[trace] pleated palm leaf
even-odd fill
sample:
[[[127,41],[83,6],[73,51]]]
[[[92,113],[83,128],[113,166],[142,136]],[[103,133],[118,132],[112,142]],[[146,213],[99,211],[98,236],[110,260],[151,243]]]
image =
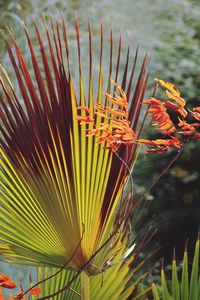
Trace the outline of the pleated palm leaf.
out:
[[[36,23],[36,33],[41,55],[41,62],[37,58],[29,34],[25,31],[30,51],[32,64],[35,76],[30,75],[27,65],[13,36],[12,41],[14,51],[4,36],[10,61],[14,69],[21,96],[17,95],[4,66],[2,65],[2,76],[0,80],[2,89],[0,97],[1,108],[0,112],[1,120],[1,154],[0,222],[1,258],[5,261],[33,265],[60,268],[71,258],[66,267],[76,272],[83,269],[90,275],[95,275],[102,272],[102,266],[106,266],[108,261],[116,255],[116,259],[122,258],[130,246],[129,239],[130,232],[128,220],[136,205],[132,199],[127,206],[124,200],[119,213],[119,204],[129,175],[124,162],[131,168],[135,160],[137,149],[136,145],[121,147],[118,153],[119,157],[114,154],[103,144],[98,144],[96,136],[88,138],[85,132],[86,125],[80,125],[76,118],[78,105],[87,105],[92,109],[95,102],[104,104],[103,73],[103,31],[101,27],[100,61],[99,66],[98,90],[95,96],[93,90],[94,80],[92,58],[92,36],[89,24],[89,81],[86,94],[82,76],[81,55],[78,22],[76,21],[79,84],[78,93],[75,88],[70,65],[67,31],[65,23],[63,19],[61,25],[53,22],[51,31],[46,25],[46,33],[49,51],[45,48],[42,35]],[[106,91],[111,93],[112,89],[110,78],[116,81],[122,77],[121,87],[125,90],[130,104],[129,113],[129,120],[134,131],[141,132],[138,122],[147,82],[146,65],[146,57],[143,64],[133,93],[133,79],[137,58],[137,51],[129,76],[129,47],[125,65],[120,64],[122,42],[120,37],[119,41],[116,68],[113,67],[113,39],[111,30],[110,37],[110,65]],[[122,261],[114,267],[116,271],[107,271],[108,286],[111,290],[111,285],[116,280],[116,294],[112,299],[120,299],[130,277],[127,273],[134,256],[125,263]],[[98,275],[92,286],[93,299],[102,299],[95,291],[95,287],[101,280]],[[128,290],[124,300],[129,296],[133,288]],[[101,122],[101,116],[96,116],[96,123]],[[111,299],[109,294],[105,299]]]
[[[200,243],[199,238],[196,243],[191,272],[190,271],[190,265],[188,259],[188,253],[186,248],[184,254],[182,265],[181,267],[182,271],[181,278],[179,277],[177,265],[175,257],[172,262],[172,274],[171,281],[167,282],[164,269],[161,270],[161,286],[160,286],[152,282],[152,289],[154,300],[161,300],[159,299],[167,300],[182,300],[180,299],[189,300],[198,300],[200,297],[200,287],[199,264],[199,249]]]

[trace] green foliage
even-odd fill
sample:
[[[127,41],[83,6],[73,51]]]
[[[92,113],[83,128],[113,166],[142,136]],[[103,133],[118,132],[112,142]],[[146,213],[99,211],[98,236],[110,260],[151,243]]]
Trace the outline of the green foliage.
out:
[[[167,283],[164,269],[162,267],[161,274],[161,286],[157,285],[153,281],[151,286],[154,300],[161,300],[159,299],[168,300],[198,300],[200,297],[200,283],[199,264],[199,260],[200,250],[199,252],[200,243],[199,238],[196,243],[194,255],[191,272],[189,271],[189,267],[188,252],[185,248],[182,265],[182,273],[180,279],[175,257],[172,262],[172,270],[171,281]]]

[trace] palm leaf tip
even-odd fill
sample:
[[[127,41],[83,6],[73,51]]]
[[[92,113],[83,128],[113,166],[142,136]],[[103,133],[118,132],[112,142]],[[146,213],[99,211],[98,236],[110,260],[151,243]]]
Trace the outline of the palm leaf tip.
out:
[[[105,248],[95,257],[94,262],[97,268],[101,267],[116,250],[111,244],[120,247],[124,243],[127,229],[115,236],[106,244],[110,234],[115,230],[117,210],[124,184],[125,165],[103,145],[98,144],[95,136],[88,139],[84,131],[84,124],[81,129],[77,119],[77,106],[85,106],[87,97],[85,93],[86,87],[83,83],[81,60],[81,51],[78,24],[76,20],[76,32],[78,52],[79,70],[79,95],[77,95],[74,82],[71,74],[68,42],[66,24],[62,21],[61,27],[57,22],[53,22],[50,31],[49,26],[45,27],[49,52],[44,45],[44,39],[35,23],[37,39],[41,55],[41,62],[38,58],[27,30],[26,33],[34,75],[30,71],[14,37],[11,38],[13,46],[6,44],[9,57],[14,70],[20,92],[18,97],[4,68],[2,68],[4,79],[1,79],[2,94],[0,98],[1,108],[1,167],[0,212],[1,242],[5,245],[9,244],[9,250],[4,251],[5,260],[12,260],[15,253],[15,261],[36,264],[58,267],[62,266],[71,255],[72,257],[67,266],[78,271],[98,249],[105,243]],[[133,73],[135,66],[134,62],[130,77],[128,71],[131,60],[127,59],[126,66],[122,73],[122,87],[128,86],[126,102],[130,101],[130,124],[136,128],[143,95],[146,88],[145,61],[142,68],[134,94],[131,94]],[[110,68],[107,86],[111,89],[110,78],[119,78],[122,67],[120,62],[122,42],[120,37],[116,70],[114,69],[112,52],[113,43],[111,34],[110,47]],[[92,34],[89,26],[89,56],[90,60],[89,73],[88,101],[89,109],[93,111],[94,90],[93,92]],[[99,84],[96,97],[98,104],[102,103],[104,94],[103,79],[104,74],[102,53],[103,49],[103,31],[101,31],[101,41],[99,75]],[[131,145],[128,154],[127,163],[130,168],[134,156],[136,145]],[[125,147],[119,150],[121,158],[126,158],[126,151]],[[121,256],[126,252],[126,247],[122,247]],[[101,116],[96,116],[97,122],[101,123]]]

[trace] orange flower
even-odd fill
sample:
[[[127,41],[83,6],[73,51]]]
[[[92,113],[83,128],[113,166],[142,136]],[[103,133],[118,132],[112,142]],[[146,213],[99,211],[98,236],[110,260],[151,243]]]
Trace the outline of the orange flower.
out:
[[[0,274],[0,283],[4,282],[8,280],[9,280],[9,276],[6,274]]]
[[[146,100],[143,102],[144,104],[153,105],[153,108],[150,107],[147,112],[152,114],[153,115],[152,119],[153,125],[158,126],[158,130],[162,133],[166,135],[169,135],[175,132],[176,130],[176,129],[171,119],[164,106],[163,102],[154,98],[153,98]]]
[[[169,137],[166,139],[157,139],[153,140],[141,139],[136,140],[136,134],[130,125],[128,118],[128,104],[126,94],[118,84],[114,82],[113,83],[120,94],[119,96],[114,91],[115,97],[114,97],[107,93],[105,95],[107,102],[105,106],[98,103],[94,104],[95,109],[94,114],[103,117],[103,122],[96,126],[95,119],[91,118],[91,112],[89,108],[82,106],[77,107],[77,110],[84,110],[87,116],[77,116],[77,120],[86,123],[93,123],[93,128],[86,129],[87,136],[98,136],[98,143],[106,142],[106,148],[110,148],[112,152],[116,152],[122,144],[125,145],[131,145],[137,143],[155,147],[157,148],[147,149],[144,153],[162,153],[168,151],[171,146],[177,149],[181,148],[185,142],[192,140],[199,140],[199,135],[196,131],[200,124],[196,123],[188,124],[186,118],[188,113],[185,108],[186,103],[184,99],[180,97],[180,92],[174,84],[156,78],[156,80],[162,87],[166,88],[166,93],[169,99],[170,100],[162,101],[153,97],[143,101],[143,103],[149,105],[147,112],[152,115],[152,122],[154,126],[156,126],[159,132]],[[167,108],[177,111],[180,115],[182,119],[178,118],[178,124],[176,125],[172,121],[168,112],[167,113]],[[200,107],[196,107],[190,113],[196,120],[200,121]],[[182,131],[177,131],[178,126]],[[114,110],[113,105],[117,106]]]
[[[82,110],[87,114],[88,114],[90,115],[82,116],[78,115],[76,116],[76,120],[80,121],[82,123],[80,124],[85,123],[94,123],[94,119],[91,116],[91,112],[89,108],[85,106],[78,106],[77,109],[77,111]]]
[[[121,107],[125,108],[126,109],[128,108],[128,104],[126,100],[123,98],[118,96],[118,98],[116,98],[107,93],[106,92],[105,96],[107,100],[113,104],[118,106]]]
[[[179,97],[180,96],[180,92],[175,85],[169,82],[162,80],[161,80],[157,78],[155,78],[155,79],[161,86],[165,88],[169,91],[174,95],[175,95]]]
[[[0,288],[0,300],[4,300],[4,296],[2,290]]]
[[[81,121],[83,123],[94,123],[94,119],[89,116],[76,116],[76,120]]]
[[[169,149],[169,147],[156,147],[158,148],[154,148],[145,150],[145,154],[150,153],[163,153],[168,151]]]
[[[179,112],[181,116],[185,119],[187,116],[187,112],[184,108],[179,106],[175,104],[170,101],[166,100],[168,101],[163,102],[165,106],[171,109]]]
[[[196,129],[194,125],[193,124],[189,124],[185,123],[187,124],[181,127],[182,131],[181,131],[178,133],[186,136],[190,136],[193,135],[196,131]]]
[[[97,126],[94,119],[89,116],[81,116],[79,115],[75,118],[82,123],[93,123],[93,128],[85,129],[87,136],[99,136],[98,143],[107,143],[106,148],[110,148],[113,153],[117,151],[121,144],[128,145],[132,145],[135,141],[135,133],[130,126],[130,122],[128,120],[128,111],[127,113],[128,104],[126,94],[118,84],[112,81],[114,85],[120,94],[119,96],[115,91],[115,97],[114,97],[107,93],[105,95],[108,105],[103,106],[102,104],[96,103],[94,105],[95,109],[94,114],[102,117],[105,120]],[[91,114],[90,109],[84,106],[79,106],[76,110],[83,110],[87,114]],[[117,109],[112,109],[113,105],[117,106]],[[109,106],[111,103],[112,107]]]
[[[180,97],[180,92],[176,87],[175,85],[166,81],[160,80],[156,78],[155,79],[161,86],[166,88],[167,89],[166,92],[167,95],[170,100],[163,102],[165,106],[169,108],[179,112],[183,118],[186,118],[187,114],[187,112],[184,108],[186,104],[186,103],[184,99]],[[175,101],[176,103],[175,105],[171,100]]]
[[[13,281],[9,279],[10,280],[7,280],[1,283],[0,285],[5,288],[12,289],[16,287],[16,283]]]
[[[39,295],[41,293],[41,289],[39,288],[34,288],[30,290],[29,293],[31,295]]]
[[[1,289],[0,291],[0,300],[4,300],[4,295]],[[12,293],[11,295],[10,293],[9,300],[14,300],[13,295],[12,297]]]
[[[126,119],[128,119],[128,113],[122,110],[113,109],[109,107],[107,107],[107,109],[111,115],[116,116],[122,117]]]
[[[193,112],[190,110],[189,110],[191,115],[198,121],[200,121],[200,107],[195,107],[194,109],[193,107]]]
[[[159,146],[165,146],[167,147],[172,146],[176,148],[180,149],[181,145],[181,142],[175,137],[171,136],[171,139],[162,139],[150,140],[140,139],[139,138],[138,143],[146,145]]]
[[[77,110],[83,110],[87,113],[90,114],[91,112],[89,108],[85,106],[79,106],[78,105]]]
[[[130,127],[130,121],[126,120],[122,119],[124,120],[120,119],[112,119],[113,123],[113,127],[115,125],[119,125],[124,127],[128,127],[126,128]]]
[[[168,91],[166,91],[166,93],[169,98],[169,99],[173,100],[179,105],[183,108],[184,106],[185,108],[186,103],[184,99],[177,95]]]
[[[194,110],[193,111],[200,113],[200,107],[196,107],[192,109]]]

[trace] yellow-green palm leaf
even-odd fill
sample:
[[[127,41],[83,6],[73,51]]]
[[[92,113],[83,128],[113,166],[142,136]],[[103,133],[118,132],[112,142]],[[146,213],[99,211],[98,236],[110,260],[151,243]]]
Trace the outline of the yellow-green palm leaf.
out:
[[[60,25],[52,22],[52,30],[46,27],[47,49],[44,45],[43,38],[36,24],[35,27],[42,60],[38,62],[29,34],[25,31],[30,51],[32,66],[36,76],[31,76],[25,61],[13,36],[12,41],[14,51],[4,36],[11,63],[14,69],[21,95],[17,95],[5,69],[2,64],[2,75],[0,79],[2,91],[0,96],[1,110],[1,142],[0,157],[1,161],[0,216],[0,238],[1,242],[0,251],[4,261],[60,267],[72,256],[67,266],[75,271],[79,270],[86,265],[87,272],[91,274],[102,268],[110,258],[114,256],[119,249],[118,255],[122,257],[128,248],[128,236],[129,232],[126,221],[121,225],[117,218],[118,206],[124,185],[128,177],[128,173],[124,163],[118,158],[103,144],[97,144],[97,137],[86,138],[85,125],[81,126],[76,119],[77,111],[77,105],[87,105],[92,109],[94,100],[99,103],[104,102],[103,67],[102,59],[103,47],[103,31],[101,27],[100,57],[98,87],[97,93],[93,93],[93,85],[94,81],[92,59],[92,36],[89,24],[89,85],[84,85],[82,76],[81,55],[78,22],[76,21],[77,50],[79,82],[79,87],[74,83],[70,64],[67,32],[64,19]],[[129,74],[129,48],[125,66],[120,64],[121,52],[121,36],[119,42],[116,68],[113,67],[113,43],[111,30],[110,51],[110,66],[106,84],[108,93],[112,91],[110,79],[122,78],[122,87],[126,92],[130,103],[129,118],[132,128],[139,131],[138,122],[142,103],[147,83],[146,62],[145,58],[133,92],[133,78],[137,57],[137,53]],[[120,148],[119,156],[126,161],[130,168],[133,164],[136,151],[136,145],[132,145],[128,150],[124,147]],[[113,267],[118,273],[121,269],[122,261]],[[100,278],[92,281],[92,288],[100,282]],[[118,296],[122,292],[124,285],[118,287]],[[128,272],[128,262],[123,270],[124,274]],[[136,204],[130,202],[130,212]],[[97,116],[97,123],[101,123],[101,117]],[[93,260],[87,265],[87,261],[93,256]],[[105,276],[111,277],[109,269]],[[120,225],[119,232],[115,228]],[[102,246],[102,250],[95,254]],[[110,234],[115,233],[111,239]],[[109,243],[105,242],[110,238]]]

